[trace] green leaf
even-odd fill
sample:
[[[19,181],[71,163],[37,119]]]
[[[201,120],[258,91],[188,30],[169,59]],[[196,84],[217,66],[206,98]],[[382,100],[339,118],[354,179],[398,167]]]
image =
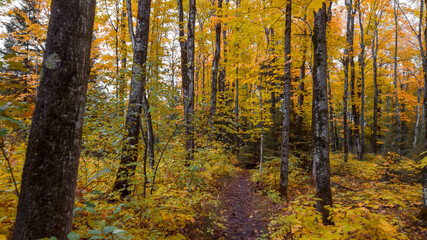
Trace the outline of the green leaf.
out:
[[[8,132],[8,130],[6,129],[0,129],[0,137],[1,137],[5,136]]]
[[[102,231],[98,230],[90,230],[89,229],[88,234],[102,234]]]
[[[101,239],[105,239],[105,237],[101,236],[93,236],[88,239],[92,240]]]
[[[8,68],[12,70],[15,70],[23,72],[28,72],[28,71],[27,67],[26,69],[22,62],[8,61],[7,64],[8,64]]]
[[[9,117],[5,116],[1,116],[0,114],[0,120],[2,120],[2,121],[6,126],[14,128],[22,128],[23,126],[22,122],[16,119]]]
[[[66,236],[70,239],[68,240],[79,240],[80,238],[79,234],[72,232],[71,232]]]
[[[114,226],[106,226],[103,228],[103,232],[106,234],[111,233],[117,228]]]
[[[92,207],[86,207],[86,211],[93,214],[97,214],[97,211]]]
[[[84,203],[86,206],[87,207],[95,208],[96,206],[96,205],[88,201],[87,201]]]

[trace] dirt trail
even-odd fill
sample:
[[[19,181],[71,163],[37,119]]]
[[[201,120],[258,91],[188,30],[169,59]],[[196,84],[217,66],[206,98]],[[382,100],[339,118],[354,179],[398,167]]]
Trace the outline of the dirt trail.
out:
[[[266,239],[268,219],[268,208],[269,202],[266,197],[254,192],[253,184],[250,180],[250,174],[246,169],[238,172],[236,177],[230,182],[226,183],[221,193],[220,198],[223,204],[223,208],[221,211],[221,216],[224,220],[223,224],[226,228],[215,231],[215,239],[222,239],[233,240],[242,239],[247,240],[262,239]]]

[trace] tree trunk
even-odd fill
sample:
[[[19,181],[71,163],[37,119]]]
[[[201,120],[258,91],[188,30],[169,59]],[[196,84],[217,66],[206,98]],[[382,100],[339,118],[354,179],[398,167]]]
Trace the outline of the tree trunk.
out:
[[[235,88],[235,107],[234,105],[235,120],[236,128],[235,141],[237,156],[239,156],[240,149],[240,136],[239,132],[240,132],[239,113],[239,79],[238,77],[239,69],[240,68],[236,67],[236,71]]]
[[[330,134],[332,143],[332,151],[337,151],[338,149],[338,139],[337,139],[335,134],[334,133],[334,125],[336,125],[334,118],[334,109],[332,103],[332,91],[330,82],[329,71],[327,75],[328,94],[329,113]]]
[[[424,10],[424,0],[420,0],[420,17],[418,29],[418,33],[417,37],[420,48],[420,53],[422,61],[424,74],[426,71],[426,60],[423,43],[422,33],[423,29],[422,24],[423,24]],[[418,140],[418,134],[420,119],[420,110],[421,94],[423,90],[421,87],[418,90],[418,103],[416,111],[416,120],[414,134],[413,148],[415,148],[417,144]],[[424,75],[424,79],[426,80],[427,78],[425,74]]]
[[[195,30],[196,8],[196,0],[190,0],[189,3],[188,26],[187,51],[188,69],[187,73],[188,75],[187,79],[189,83],[183,84],[184,100],[184,111],[186,126],[186,143],[185,143],[187,154],[187,160],[193,159],[194,145],[194,126],[193,122],[194,112],[194,74],[195,66],[194,68],[195,60]]]
[[[361,88],[361,106],[360,125],[361,129],[360,134],[360,139],[358,153],[358,158],[359,160],[363,159],[364,151],[364,129],[365,121],[364,117],[365,91],[365,53],[364,32],[364,27],[362,21],[362,15],[360,3],[360,0],[358,0],[357,4],[358,8],[359,16],[360,38],[360,44],[361,52],[359,56],[359,60],[358,60],[360,68]]]
[[[214,125],[214,120],[216,111],[217,99],[217,92],[219,64],[221,48],[221,23],[222,22],[218,21],[215,25],[215,49],[212,66],[212,76],[211,89],[210,110],[210,120],[209,118],[210,131],[214,131],[213,127]],[[219,9],[223,8],[222,7],[222,0],[217,0],[218,8]],[[213,132],[211,132],[212,136]]]
[[[51,6],[51,13],[48,30],[43,65],[28,143],[25,162],[22,177],[21,192],[18,205],[16,221],[12,240],[29,240],[55,236],[57,239],[65,240],[72,227],[72,220],[80,152],[82,128],[87,86],[90,70],[90,53],[95,12],[95,0],[80,1],[76,0],[53,0]]]
[[[352,0],[346,0],[347,14],[347,30],[346,34],[347,48],[345,49],[344,64],[344,71],[345,79],[344,86],[343,109],[343,114],[344,148],[344,161],[346,162],[348,161],[349,147],[350,143],[349,142],[348,115],[348,106],[347,108],[349,91],[348,90],[348,78],[349,74],[348,73],[350,61],[350,55],[352,55],[353,36],[354,26],[355,25],[351,23],[354,21],[353,12],[352,6],[353,6]]]
[[[133,35],[133,27],[130,26],[129,31],[131,36],[134,36],[134,42],[133,49],[134,59],[132,69],[131,87],[125,127],[125,131],[127,132],[126,141],[122,149],[123,153],[118,171],[116,180],[113,187],[114,191],[121,191],[121,197],[124,198],[128,196],[131,192],[130,188],[131,178],[134,174],[138,157],[138,150],[140,130],[141,114],[143,105],[144,105],[145,115],[147,122],[149,118],[148,102],[145,91],[146,75],[146,69],[145,65],[147,58],[147,50],[149,30],[149,23],[151,7],[151,0],[140,0],[138,3],[138,13],[137,18],[136,33]],[[148,146],[148,151],[150,151],[150,144],[149,123],[147,124]],[[127,7],[130,8],[129,1]]]
[[[424,57],[423,61],[424,65],[423,64],[424,71],[424,126],[426,130],[425,131],[425,143],[426,145],[424,150],[426,150],[427,148],[427,57],[425,54]],[[427,219],[427,166],[424,166],[424,167],[422,171],[422,182],[423,202],[423,208],[421,213],[426,212],[425,219]],[[425,33],[425,39],[424,37],[425,43],[425,49],[427,49],[427,30],[423,33]],[[426,8],[427,10],[427,1],[425,1]]]
[[[297,123],[297,135],[298,141],[301,141],[302,137],[302,133],[303,123],[304,119],[303,114],[304,97],[305,93],[305,82],[304,84],[305,74],[306,54],[307,49],[305,43],[303,46],[303,50],[302,55],[303,53],[301,64],[299,68],[300,71],[299,76],[299,84],[298,88],[299,92],[297,103],[298,108]],[[306,32],[304,28],[304,36]]]
[[[398,149],[398,153],[402,155],[401,147],[402,144],[400,135],[401,133],[401,126],[400,107],[398,97],[398,86],[397,65],[398,45],[398,23],[397,0],[394,0],[394,10],[395,30],[395,39],[394,60],[394,71],[393,75],[394,79],[394,93],[395,101],[396,121],[397,125],[396,130]]]
[[[285,63],[284,84],[283,112],[283,118],[282,137],[281,156],[280,179],[280,184],[279,191],[282,197],[283,198],[288,199],[287,191],[288,189],[288,172],[289,154],[290,148],[289,150],[290,120],[290,112],[291,90],[291,36],[292,14],[292,0],[288,0],[286,6],[286,12],[285,35],[285,54],[284,59]]]
[[[124,115],[124,109],[123,105],[125,100],[126,78],[127,61],[126,36],[126,0],[123,0],[121,12],[121,22],[120,26],[121,36],[120,48],[121,56],[121,70],[119,76],[118,96],[119,100],[119,115],[122,116]]]
[[[372,49],[373,69],[373,74],[374,92],[373,113],[373,126],[372,141],[371,146],[372,144],[372,150],[375,155],[378,151],[377,148],[378,125],[378,114],[380,110],[378,105],[379,97],[378,78],[377,80],[378,71],[377,66],[378,44],[379,46],[378,39],[378,29],[377,29],[379,24],[377,18],[377,16],[375,16],[375,25],[373,33],[374,34],[373,39]]]
[[[259,174],[263,173],[262,172],[263,158],[263,149],[264,131],[263,112],[263,107],[262,88],[262,72],[260,69],[259,84],[259,92],[260,90],[259,97],[260,115],[260,125],[261,129],[260,140],[260,161]]]
[[[327,46],[326,33],[327,11],[326,3],[323,3],[321,8],[314,15],[314,27],[312,39],[314,51],[313,68],[313,104],[314,150],[314,164],[313,168],[316,181],[316,198],[319,198],[316,202],[316,210],[322,214],[323,223],[326,225],[332,224],[329,218],[329,211],[325,206],[332,206],[332,196],[330,182],[329,144],[328,113],[327,75]]]
[[[418,90],[417,106],[416,111],[416,120],[414,128],[414,136],[413,147],[414,149],[417,145],[418,141],[418,137],[420,122],[420,108],[421,98],[422,90],[421,86]]]

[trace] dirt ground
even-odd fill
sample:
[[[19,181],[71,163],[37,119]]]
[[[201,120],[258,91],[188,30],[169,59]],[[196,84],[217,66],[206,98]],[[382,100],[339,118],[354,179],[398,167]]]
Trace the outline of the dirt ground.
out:
[[[220,199],[223,205],[220,214],[223,221],[224,229],[217,229],[215,232],[215,239],[235,240],[246,239],[244,240],[264,239],[268,239],[268,228],[267,228],[269,213],[269,205],[271,204],[266,197],[261,195],[255,191],[254,183],[250,181],[250,173],[246,170],[241,170],[234,179],[225,183],[220,195]]]

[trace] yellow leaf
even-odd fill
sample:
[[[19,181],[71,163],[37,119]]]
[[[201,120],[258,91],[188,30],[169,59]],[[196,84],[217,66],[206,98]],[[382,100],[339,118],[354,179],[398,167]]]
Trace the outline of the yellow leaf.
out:
[[[316,11],[321,8],[322,8],[323,1],[324,2],[326,1],[324,0],[312,0],[309,5],[308,8],[309,9],[314,9],[312,10]]]
[[[6,235],[0,235],[0,240],[7,240],[7,239]]]

